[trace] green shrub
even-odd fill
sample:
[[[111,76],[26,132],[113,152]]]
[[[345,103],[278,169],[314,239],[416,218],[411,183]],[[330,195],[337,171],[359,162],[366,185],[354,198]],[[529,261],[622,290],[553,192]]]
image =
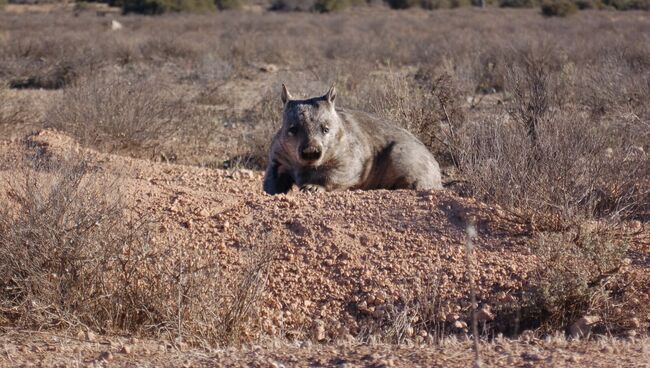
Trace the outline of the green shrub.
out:
[[[436,9],[441,9],[450,8],[451,6],[451,1],[449,0],[423,0],[420,4],[422,8],[427,9],[433,10]]]
[[[521,8],[531,8],[536,6],[540,3],[536,0],[500,0],[500,4],[499,2],[500,7]]]
[[[570,0],[544,0],[541,6],[541,10],[543,15],[548,17],[552,16],[556,16],[565,17],[569,15],[573,14],[577,12],[578,8],[574,2]]]
[[[419,0],[387,0],[388,5],[393,9],[405,9],[420,5],[421,5],[421,1]]]
[[[540,308],[543,316],[542,327],[552,331],[569,325],[586,314],[594,314],[603,317],[603,324],[612,323],[620,318],[612,313],[612,305],[624,305],[625,290],[617,290],[615,279],[619,276],[628,245],[604,229],[591,226],[581,225],[577,228],[563,233],[543,233],[537,239],[534,251],[540,262],[539,267],[533,274],[530,280],[531,291],[536,307]],[[610,283],[602,283],[606,279]]]
[[[315,5],[315,0],[274,0],[271,5],[270,10],[277,11],[312,11]]]
[[[618,10],[650,10],[650,0],[604,0],[603,2],[606,6],[610,6]]]
[[[326,12],[339,11],[348,8],[353,5],[356,5],[363,2],[358,0],[317,0],[314,6],[314,10],[320,12]]]
[[[218,9],[221,10],[238,9],[242,8],[242,6],[246,4],[247,0],[216,0],[215,2]]]
[[[425,9],[445,9],[472,6],[473,4],[471,0],[424,0],[420,2],[420,6]]]
[[[574,2],[578,9],[582,10],[591,9],[600,9],[604,7],[604,5],[602,1],[598,0],[575,0]]]
[[[216,8],[215,4],[213,0],[122,0],[123,11],[126,13],[137,13],[153,15],[169,12],[184,12],[201,13],[214,11]]]
[[[472,1],[470,0],[451,0],[450,3],[450,7],[452,8],[456,8],[463,7],[472,6]]]
[[[274,0],[269,10],[282,11],[303,11],[307,12],[314,11],[324,13],[329,12],[340,11],[350,7],[351,6],[365,4],[365,0]]]

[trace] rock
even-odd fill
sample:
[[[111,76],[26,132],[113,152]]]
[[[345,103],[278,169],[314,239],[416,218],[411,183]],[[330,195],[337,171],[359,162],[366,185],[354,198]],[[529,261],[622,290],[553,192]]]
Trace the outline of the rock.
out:
[[[635,328],[635,329],[640,327],[642,325],[637,317],[632,317],[634,318],[631,318],[629,323],[630,325],[630,327]]]
[[[205,208],[204,208],[199,211],[198,215],[205,218],[210,217],[210,212]]]
[[[278,71],[278,67],[276,65],[272,64],[266,64],[259,67],[260,71],[269,73],[273,73]]]
[[[446,320],[448,323],[452,323],[458,320],[461,317],[457,314],[453,313],[446,315]]]
[[[610,345],[605,345],[601,350],[601,352],[608,354],[612,354],[614,351],[613,347]]]
[[[578,320],[570,326],[570,332],[572,337],[574,338],[587,337],[590,333],[593,325],[600,321],[600,317],[596,316],[584,316]]]
[[[312,331],[312,338],[317,341],[321,341],[325,340],[326,336],[325,331],[325,325],[323,321],[321,320],[316,320]]]
[[[567,360],[572,363],[578,363],[580,359],[576,354],[574,354],[570,356]]]
[[[453,327],[458,330],[467,330],[468,325],[467,324],[467,323],[461,320],[458,320],[453,323]]]
[[[115,20],[112,20],[111,25],[111,30],[115,31],[123,28],[123,25],[119,22]]]
[[[405,335],[409,337],[413,336],[414,332],[414,331],[413,327],[409,326],[405,328]]]
[[[98,360],[111,361],[113,358],[113,354],[109,351],[104,351],[106,352],[102,352],[99,357]]]
[[[92,331],[86,331],[85,334],[85,339],[88,341],[92,342],[96,341],[97,337]]]
[[[485,321],[490,321],[494,320],[495,317],[493,313],[492,313],[489,305],[484,305],[483,307],[476,312],[476,316],[477,320],[482,322]]]
[[[521,333],[520,338],[521,339],[526,342],[529,342],[535,339],[535,333],[531,330],[525,330]]]
[[[542,360],[542,356],[539,355],[539,354],[532,352],[525,352],[521,354],[521,356],[524,360],[531,361],[538,361]]]
[[[125,345],[121,348],[120,353],[124,354],[129,355],[132,353],[132,348],[130,347],[131,346]]]
[[[3,346],[4,350],[7,355],[11,355],[15,353],[16,351],[16,346],[12,344],[4,344]]]

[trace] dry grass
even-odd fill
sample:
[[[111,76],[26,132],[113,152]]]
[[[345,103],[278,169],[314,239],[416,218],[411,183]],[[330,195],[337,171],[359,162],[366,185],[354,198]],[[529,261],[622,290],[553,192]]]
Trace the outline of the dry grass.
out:
[[[542,233],[536,238],[533,251],[539,262],[519,300],[511,304],[505,303],[498,306],[500,330],[516,334],[526,329],[536,329],[540,335],[550,335],[557,331],[570,331],[570,327],[583,316],[596,316],[598,320],[592,327],[593,333],[617,335],[634,328],[633,325],[648,312],[648,307],[639,303],[638,296],[630,286],[636,281],[623,271],[630,263],[626,257],[627,244],[617,236],[612,235],[612,230],[596,223],[590,223],[559,233]]]
[[[151,158],[155,157],[161,146],[179,130],[184,119],[182,104],[179,98],[172,95],[163,83],[152,78],[127,78],[110,74],[82,78],[66,89],[59,100],[54,102],[46,117],[47,124],[62,131],[67,132],[85,146],[96,147],[104,151],[120,153],[130,153]]]
[[[243,256],[241,272],[225,276],[220,268],[217,254],[206,249],[196,250],[177,249],[172,241],[157,233],[155,219],[135,215],[120,199],[119,179],[104,177],[99,169],[88,165],[83,158],[73,156],[65,159],[54,157],[36,147],[36,156],[30,158],[20,175],[11,179],[8,185],[8,202],[3,205],[0,215],[0,268],[1,284],[0,313],[5,321],[13,325],[38,329],[90,330],[106,333],[124,332],[165,337],[177,344],[187,343],[206,346],[239,344],[257,335],[257,311],[266,283],[267,272],[274,258],[271,247],[253,247]]]

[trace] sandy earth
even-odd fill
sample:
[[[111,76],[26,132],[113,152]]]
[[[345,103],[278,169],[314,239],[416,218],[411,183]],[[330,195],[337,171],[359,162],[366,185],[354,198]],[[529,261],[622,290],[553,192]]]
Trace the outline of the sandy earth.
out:
[[[267,344],[239,349],[217,349],[209,351],[202,350],[182,349],[161,342],[128,338],[101,337],[90,340],[48,333],[11,331],[0,334],[0,366],[24,367],[33,366],[59,367],[270,367],[469,367],[473,365],[471,345],[468,341],[450,340],[439,346],[407,346],[354,344],[324,345],[305,344],[298,346],[286,343]],[[650,367],[650,343],[649,339],[629,340],[568,341],[563,338],[523,341],[499,340],[483,345],[481,352],[483,366],[506,367],[577,367]]]
[[[481,305],[496,306],[516,299],[536,261],[528,246],[535,229],[499,208],[457,196],[447,191],[356,191],[313,195],[296,192],[272,197],[261,192],[262,172],[217,170],[151,162],[99,153],[81,148],[70,138],[55,131],[44,131],[26,140],[0,141],[0,177],[10,176],[18,159],[35,148],[54,156],[82,151],[107,176],[120,177],[125,196],[138,212],[153,214],[160,219],[162,232],[179,247],[218,253],[225,273],[239,269],[242,254],[249,246],[271,244],[276,258],[269,273],[269,282],[261,312],[263,333],[304,343],[270,342],[248,350],[201,351],[120,337],[71,337],[65,334],[25,332],[6,328],[0,338],[0,366],[18,366],[27,362],[50,366],[80,366],[96,364],[112,366],[341,366],[469,366],[472,357],[469,342],[452,340],[442,346],[428,345],[422,331],[415,331],[405,346],[359,345],[365,320],[385,318],[390,307],[417,298],[435,286],[443,313],[463,320],[470,314],[469,291],[467,286],[465,249],[468,224],[474,224],[478,235],[475,240],[478,300]],[[636,339],[578,342],[568,342],[563,338],[543,340],[499,340],[484,346],[484,361],[495,366],[649,366],[649,341],[642,330]],[[632,259],[625,272],[635,276],[635,291],[639,303],[649,303],[650,230],[638,223],[619,231],[630,240]],[[645,331],[649,316],[641,316]]]

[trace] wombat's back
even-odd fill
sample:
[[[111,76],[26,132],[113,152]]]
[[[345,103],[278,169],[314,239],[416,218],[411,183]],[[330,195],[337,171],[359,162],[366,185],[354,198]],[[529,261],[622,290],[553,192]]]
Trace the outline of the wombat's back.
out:
[[[366,152],[368,152],[366,171],[360,177],[358,189],[442,189],[442,183],[439,165],[429,150],[413,134],[389,121],[363,112],[344,109],[337,109],[349,134],[354,135],[357,141],[367,147]]]

